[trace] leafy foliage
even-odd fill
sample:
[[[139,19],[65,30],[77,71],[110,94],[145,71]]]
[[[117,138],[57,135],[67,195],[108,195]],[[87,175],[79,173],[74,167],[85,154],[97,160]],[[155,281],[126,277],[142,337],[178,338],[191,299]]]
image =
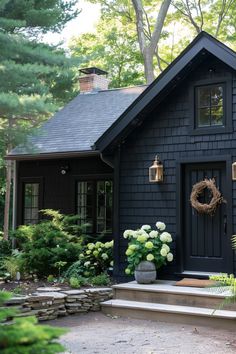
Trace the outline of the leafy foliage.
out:
[[[80,288],[80,287],[88,284],[88,280],[85,278],[81,276],[72,276],[71,278],[70,276],[69,283],[72,288],[76,288],[76,289]]]
[[[92,3],[100,4],[101,8],[101,18],[97,25],[95,34],[85,33],[74,39],[71,44],[71,50],[73,55],[80,57],[83,66],[95,65],[99,65],[106,69],[111,75],[111,87],[117,87],[137,84],[144,81],[144,62],[141,51],[138,45],[138,40],[140,36],[138,32],[141,22],[137,26],[134,8],[134,3],[141,3],[140,10],[142,13],[143,41],[147,46],[151,41],[151,37],[154,31],[156,21],[161,5],[165,2],[162,0],[146,0],[138,1],[116,0],[88,0]],[[151,53],[154,73],[156,77],[168,66],[193,39],[200,31],[204,30],[225,43],[233,49],[236,49],[236,34],[235,27],[236,9],[234,0],[202,0],[198,1],[186,0],[172,0],[164,22],[160,37],[153,53]]]
[[[99,241],[95,243],[89,243],[83,248],[83,252],[80,252],[79,259],[68,268],[64,275],[67,278],[74,277],[78,277],[82,276],[87,278],[95,276],[107,271],[113,267],[113,241],[103,243]]]
[[[11,245],[10,241],[6,240],[5,240],[0,237],[0,276],[4,276],[5,272],[7,271],[4,263],[5,259],[10,256],[12,252],[11,247]]]
[[[110,88],[139,85],[145,82],[142,69],[143,63],[138,47],[134,31],[130,25],[127,25],[125,29],[123,25],[116,17],[108,20],[106,19],[100,21],[97,27],[96,33],[85,33],[78,37],[71,39],[70,48],[73,56],[79,60],[82,66],[97,66],[107,71],[110,79]]]
[[[234,275],[232,274],[228,275],[227,273],[222,273],[219,275],[214,275],[209,277],[211,281],[212,280],[216,282],[216,285],[212,287],[213,291],[221,294],[227,292],[228,294],[222,302],[219,307],[220,309],[229,304],[234,303],[236,302],[236,280]]]
[[[2,260],[3,268],[4,268],[6,272],[4,275],[5,277],[9,274],[10,279],[14,279],[15,281],[17,272],[20,272],[22,275],[24,272],[24,260],[22,256],[22,252],[20,252],[16,250],[14,250],[11,255]]]
[[[101,274],[91,278],[90,281],[90,283],[94,286],[108,286],[111,282],[109,275],[107,273],[103,273]]]
[[[233,235],[232,238],[232,247],[235,251],[236,247],[236,235]]]
[[[44,214],[52,217],[52,220],[46,220],[38,224],[19,227],[15,234],[16,240],[19,236],[21,248],[23,252],[22,259],[23,257],[25,267],[28,272],[35,273],[40,277],[44,277],[50,275],[56,275],[60,266],[67,264],[69,266],[78,259],[78,256],[82,248],[83,239],[84,235],[82,233],[82,227],[78,225],[71,225],[72,221],[74,221],[74,217],[65,216],[56,211],[48,210],[43,210]],[[73,234],[69,233],[73,230]]]
[[[14,310],[2,307],[5,301],[10,298],[10,294],[2,292],[0,292],[0,324],[1,328],[0,335],[0,352],[3,354],[10,354],[14,353],[18,354],[30,354],[34,353],[41,354],[50,354],[62,352],[64,348],[54,340],[66,332],[64,329],[47,326],[38,325],[35,317],[19,318],[15,318],[10,322],[6,322],[9,317],[12,317],[17,314]]]

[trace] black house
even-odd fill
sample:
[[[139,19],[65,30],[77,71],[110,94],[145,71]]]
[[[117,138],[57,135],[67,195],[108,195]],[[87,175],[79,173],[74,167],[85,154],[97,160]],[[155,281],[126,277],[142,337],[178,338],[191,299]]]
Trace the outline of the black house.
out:
[[[91,68],[85,72],[86,76],[81,78],[82,92],[43,126],[41,133],[31,139],[32,151],[24,147],[17,147],[7,158],[15,160],[15,224],[38,222],[38,210],[42,208],[58,209],[64,213],[79,213],[84,221],[88,221],[91,225],[88,231],[95,235],[103,233],[115,239],[115,277],[120,278],[124,275],[126,242],[122,236],[124,229],[136,229],[143,224],[154,225],[156,221],[163,221],[174,238],[174,262],[164,271],[170,276],[180,273],[204,274],[214,272],[235,272],[231,239],[236,227],[236,184],[232,166],[236,159],[236,53],[203,31],[162,74],[148,87],[144,86],[132,88],[107,90],[104,72]],[[193,185],[207,178],[213,178],[226,203],[219,205],[214,215],[200,214],[190,205],[190,196]],[[162,183],[149,183],[149,169],[156,155],[160,156],[164,169],[164,177]],[[202,203],[209,203],[208,193],[200,198]]]

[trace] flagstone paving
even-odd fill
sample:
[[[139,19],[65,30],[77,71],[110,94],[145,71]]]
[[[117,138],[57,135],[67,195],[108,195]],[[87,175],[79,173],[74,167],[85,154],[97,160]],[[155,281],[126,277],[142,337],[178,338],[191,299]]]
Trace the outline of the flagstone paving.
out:
[[[204,327],[196,327],[188,325],[173,324],[125,318],[109,317],[100,312],[98,313],[90,313],[83,315],[76,315],[47,322],[53,325],[67,328],[69,332],[61,338],[61,342],[67,349],[66,354],[160,354],[204,354],[213,352],[216,354],[236,353],[236,340],[234,332],[226,331]]]

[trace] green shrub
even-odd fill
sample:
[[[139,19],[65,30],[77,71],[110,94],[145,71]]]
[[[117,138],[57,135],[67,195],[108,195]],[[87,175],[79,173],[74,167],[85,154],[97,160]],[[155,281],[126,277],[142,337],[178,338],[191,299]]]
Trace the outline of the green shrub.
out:
[[[50,274],[49,276],[48,274],[47,280],[49,283],[53,283],[55,279],[55,277],[54,276]]]
[[[69,220],[74,219],[52,210],[43,210],[44,214],[52,217],[52,220],[46,220],[36,225],[20,226],[14,236],[20,239],[21,247],[23,251],[23,258],[27,271],[36,274],[40,277],[44,277],[50,275],[57,275],[58,271],[58,267],[56,265],[58,262],[65,263],[69,266],[77,260],[82,249],[82,245],[85,235],[79,233],[82,229],[81,227],[70,225]],[[69,228],[72,234],[68,232]]]
[[[8,273],[11,279],[16,279],[16,276],[17,272],[20,272],[22,276],[24,273],[24,265],[25,263],[23,257],[23,253],[18,251],[19,250],[13,250],[12,253],[12,255],[3,259],[2,263],[4,267],[6,273]]]
[[[7,257],[11,256],[12,251],[11,246],[11,245],[10,241],[6,240],[4,240],[1,236],[0,238],[0,277],[5,277],[5,273],[7,272],[4,262],[6,258]]]
[[[2,307],[5,301],[10,298],[10,294],[0,292],[0,325],[1,329],[0,334],[0,350],[1,354],[30,354],[34,353],[41,354],[47,354],[60,353],[64,351],[64,349],[60,344],[55,341],[61,335],[65,333],[65,329],[50,327],[52,326],[38,325],[35,317],[15,318],[10,322],[4,323],[9,317],[13,317],[16,313],[14,310]]]
[[[82,276],[83,272],[83,266],[80,260],[75,262],[63,273],[64,277],[68,279],[72,277],[77,277]]]
[[[69,282],[69,283],[72,288],[76,288],[76,289],[80,288],[80,287],[88,284],[87,278],[86,280],[85,278],[80,276],[76,277],[72,277],[74,276],[70,277]]]
[[[102,273],[104,274],[101,274],[91,278],[89,282],[92,284],[90,285],[97,286],[105,286],[110,285],[111,281],[110,278],[107,273]]]
[[[86,278],[93,277],[107,271],[112,269],[113,265],[112,257],[113,255],[113,241],[103,243],[99,241],[95,243],[89,243],[83,247],[83,251],[79,254],[79,260],[72,264],[67,270],[64,274],[66,278],[82,276]]]
[[[4,239],[0,237],[0,259],[7,256],[10,256],[12,251],[11,242],[8,240],[4,240]]]
[[[92,277],[100,274],[107,271],[113,267],[113,241],[103,243],[99,241],[95,243],[91,243],[87,244],[83,252],[79,256],[80,261],[82,270],[82,274],[86,277]]]

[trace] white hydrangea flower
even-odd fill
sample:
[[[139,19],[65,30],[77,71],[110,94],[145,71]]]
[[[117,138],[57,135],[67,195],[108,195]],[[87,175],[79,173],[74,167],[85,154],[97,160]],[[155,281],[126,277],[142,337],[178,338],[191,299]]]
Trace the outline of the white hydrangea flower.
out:
[[[164,231],[166,227],[165,223],[161,222],[158,221],[156,224],[157,229],[161,230],[159,231]]]
[[[162,247],[163,248],[167,251],[167,254],[170,250],[170,248],[167,244],[163,244]]]
[[[127,239],[130,235],[131,237],[133,233],[133,230],[125,230],[123,234],[123,237]]]
[[[142,225],[141,230],[143,230],[147,231],[151,230],[151,226],[149,225]]]
[[[160,240],[165,243],[167,242],[171,242],[172,240],[172,239],[171,235],[167,232],[163,232],[160,236]]]
[[[84,266],[87,267],[90,265],[90,261],[88,261],[84,263]]]
[[[104,253],[100,256],[102,256],[103,260],[107,260],[109,258],[107,254],[105,253]]]
[[[133,238],[137,238],[138,236],[138,235],[137,231],[134,231],[132,236]]]
[[[161,256],[166,257],[167,256],[167,252],[165,248],[162,248],[160,252]]]
[[[158,231],[153,230],[153,231],[150,232],[149,235],[150,238],[154,238],[158,237]]]
[[[171,262],[173,259],[173,254],[172,253],[168,253],[167,256],[167,261]]]

